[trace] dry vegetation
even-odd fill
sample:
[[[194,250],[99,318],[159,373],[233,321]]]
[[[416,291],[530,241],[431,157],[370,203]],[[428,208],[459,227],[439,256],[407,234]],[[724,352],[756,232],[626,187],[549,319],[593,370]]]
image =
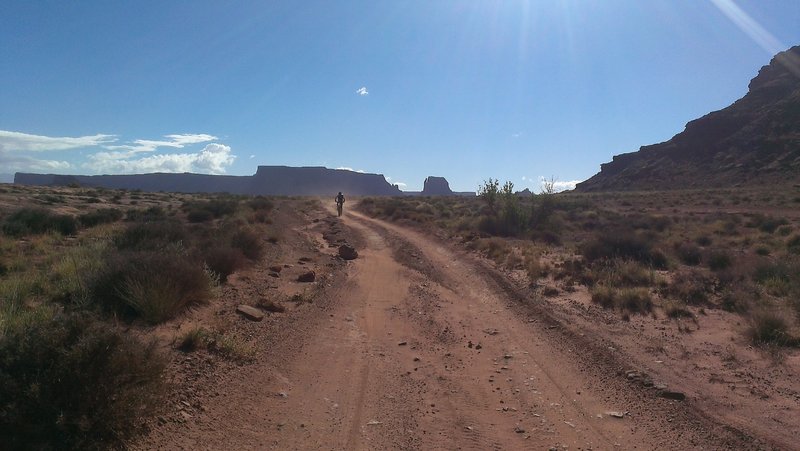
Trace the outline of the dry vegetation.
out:
[[[661,315],[672,319],[690,318],[711,308],[736,312],[749,327],[744,332],[755,345],[775,351],[800,345],[800,216],[800,189],[792,188],[778,192],[767,190],[704,190],[649,193],[555,194],[551,191],[528,197],[515,196],[510,182],[503,186],[491,178],[480,187],[478,197],[428,198],[423,197],[362,199],[359,209],[372,216],[427,229],[432,227],[512,271],[525,271],[532,285],[542,285],[542,294],[549,297],[585,286],[595,304],[619,311],[623,320],[634,314]]]
[[[102,449],[120,446],[138,432],[144,420],[160,410],[167,389],[162,376],[167,360],[148,333],[150,327],[181,315],[188,307],[212,301],[219,286],[234,272],[262,259],[268,236],[278,240],[270,225],[273,199],[216,195],[191,195],[80,188],[42,188],[2,185],[0,189],[0,396],[0,433],[9,449]],[[245,357],[249,350],[231,333],[198,329],[175,345],[186,350],[205,346],[233,359]]]

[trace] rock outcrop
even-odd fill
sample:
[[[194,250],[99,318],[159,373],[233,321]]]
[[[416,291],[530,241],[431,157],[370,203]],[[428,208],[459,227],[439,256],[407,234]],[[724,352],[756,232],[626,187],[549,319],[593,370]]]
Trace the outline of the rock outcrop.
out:
[[[16,173],[13,183],[31,185],[64,185],[77,184],[81,186],[123,189],[138,189],[145,191],[187,192],[225,192],[233,194],[268,195],[310,195],[333,196],[340,191],[348,195],[401,195],[402,193],[397,186],[389,184],[381,174],[370,174],[351,171],[315,167],[259,166],[255,176],[224,176],[220,175],[159,173],[126,175],[100,175],[92,176]]]
[[[426,196],[450,195],[454,192],[450,189],[448,181],[444,177],[430,176],[424,180],[424,185],[422,190],[421,195]]]
[[[601,165],[601,172],[576,186],[577,191],[650,190],[725,187],[741,185],[787,184],[800,182],[800,45],[774,56],[769,65],[763,67],[750,83],[748,93],[730,106],[688,123],[684,131],[663,143],[641,147],[639,151],[615,156],[611,162]]]

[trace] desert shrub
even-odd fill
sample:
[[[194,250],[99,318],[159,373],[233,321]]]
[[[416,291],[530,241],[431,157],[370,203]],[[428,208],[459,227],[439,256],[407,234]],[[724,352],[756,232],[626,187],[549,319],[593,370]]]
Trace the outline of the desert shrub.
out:
[[[689,243],[680,243],[675,246],[675,250],[677,255],[681,261],[685,264],[690,265],[698,265],[701,261],[702,254],[700,248],[693,244]]]
[[[766,233],[774,233],[776,229],[789,223],[785,218],[777,218],[767,217],[762,220],[758,226],[759,230]]]
[[[788,225],[784,225],[784,226],[779,227],[777,231],[779,236],[788,236],[793,231],[792,227]]]
[[[700,246],[704,246],[702,247],[708,246],[712,244],[712,238],[706,235],[701,235],[695,238],[695,243]]]
[[[614,259],[615,260],[606,260],[596,261],[592,266],[589,277],[597,283],[608,286],[617,287],[648,286],[654,283],[654,275],[650,269],[644,267],[639,263],[635,261]]]
[[[667,288],[667,294],[672,297],[691,305],[699,305],[707,302],[709,294],[713,291],[713,281],[699,271],[689,271],[685,272],[680,272],[675,274],[673,279]]]
[[[229,216],[234,214],[238,207],[238,201],[233,199],[212,199],[205,201],[197,201],[185,202],[182,207],[184,210],[197,215],[203,215],[199,212],[204,212],[214,218],[220,218],[224,216]],[[193,221],[197,223],[202,221]]]
[[[177,347],[180,351],[187,352],[192,352],[206,347],[212,335],[205,329],[201,327],[194,327],[188,331],[178,340]]]
[[[108,258],[106,265],[93,282],[92,290],[95,300],[101,308],[122,314],[127,317],[138,317],[150,323],[159,323],[172,318],[189,306],[193,304],[206,302],[212,295],[213,280],[205,270],[201,262],[196,262],[183,255],[160,252],[137,251],[116,253]]]
[[[114,245],[121,250],[146,250],[163,249],[171,244],[184,243],[188,238],[188,233],[184,226],[178,221],[164,221],[135,223],[130,225],[113,239]]]
[[[649,291],[644,288],[617,288],[598,285],[591,290],[592,302],[599,304],[605,308],[616,308],[627,312],[636,313],[644,313],[652,310],[652,300]]]
[[[243,227],[234,232],[231,238],[231,247],[240,250],[244,256],[253,261],[259,260],[262,256],[264,251],[264,245],[260,235],[253,229]]]
[[[667,264],[666,257],[660,252],[652,249],[652,240],[641,234],[636,234],[629,230],[618,229],[600,232],[591,240],[584,244],[581,250],[585,259],[590,262],[602,259],[628,259],[651,265],[656,268],[665,268]]]
[[[787,239],[786,247],[787,245],[787,249],[790,253],[799,254],[800,254],[800,234],[796,235],[795,235],[788,240]]]
[[[0,435],[4,437],[3,447],[7,449],[106,449],[118,447],[138,431],[143,419],[156,409],[163,393],[161,375],[164,365],[153,344],[145,345],[132,337],[123,335],[112,328],[89,318],[69,315],[39,321],[8,330],[0,341]]]
[[[202,252],[202,258],[209,270],[217,274],[221,282],[226,282],[229,275],[242,268],[246,265],[245,257],[241,250],[229,247],[217,246],[205,248]]]
[[[102,208],[97,210],[79,215],[78,220],[85,227],[93,227],[101,224],[117,222],[125,215],[121,210],[114,208]]]
[[[265,197],[261,196],[257,196],[249,200],[246,204],[252,209],[258,211],[260,210],[265,211],[271,211],[274,207],[273,201]]]
[[[167,217],[166,212],[161,206],[152,206],[145,209],[131,209],[126,212],[126,221],[137,222],[150,222],[163,220]],[[131,199],[135,198],[131,195]],[[134,202],[130,203],[134,205]]]
[[[626,288],[621,290],[620,289],[618,304],[621,309],[627,311],[637,313],[642,313],[649,312],[652,308],[652,302],[650,294],[648,290],[643,288]]]
[[[57,232],[63,235],[73,235],[77,232],[78,224],[74,217],[70,215],[62,215],[54,214],[44,209],[32,208],[23,208],[12,213],[5,220],[2,227],[3,233],[7,235],[17,237],[21,236],[41,234],[49,232]]]
[[[664,304],[664,311],[667,317],[675,319],[686,317],[693,317],[692,313],[688,309],[685,303],[679,302],[669,301]]]
[[[600,305],[605,308],[611,308],[615,306],[616,300],[617,290],[613,288],[604,286],[597,286],[591,290],[591,301]]]
[[[798,340],[790,335],[789,330],[789,324],[787,320],[784,316],[777,312],[769,310],[762,310],[753,314],[750,327],[748,331],[753,344],[763,346],[767,345],[788,346],[797,345]]]
[[[724,270],[730,267],[732,263],[732,257],[725,251],[720,250],[716,251],[712,251],[708,256],[707,263],[710,269],[714,271],[719,271]]]
[[[211,221],[214,217],[213,213],[207,210],[203,209],[197,209],[187,212],[187,221],[194,223],[198,223]]]

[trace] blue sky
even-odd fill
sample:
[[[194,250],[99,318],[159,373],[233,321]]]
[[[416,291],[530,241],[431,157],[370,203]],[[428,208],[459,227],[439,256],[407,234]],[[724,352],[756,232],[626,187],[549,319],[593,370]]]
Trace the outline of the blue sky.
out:
[[[19,171],[92,174],[167,171],[251,175],[258,165],[328,166],[382,173],[405,189],[419,190],[426,175],[444,175],[454,189],[468,191],[489,177],[513,181],[518,188],[538,188],[540,176],[567,182],[589,178],[612,156],[671,138],[688,121],[726,106],[746,93],[748,82],[774,53],[800,43],[800,3],[796,0],[596,0],[252,1],[229,2],[209,1],[0,1],[0,173]]]

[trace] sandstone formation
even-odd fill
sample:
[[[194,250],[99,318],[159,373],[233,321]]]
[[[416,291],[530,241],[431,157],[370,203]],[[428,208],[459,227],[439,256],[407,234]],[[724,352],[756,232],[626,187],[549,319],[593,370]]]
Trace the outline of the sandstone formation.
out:
[[[453,191],[450,189],[448,181],[444,177],[430,176],[424,180],[424,185],[422,190],[421,195],[425,196],[448,195],[452,195]]]
[[[650,190],[727,187],[741,185],[780,185],[800,182],[800,45],[774,56],[769,65],[763,67],[750,83],[748,93],[730,106],[688,123],[684,131],[663,143],[642,147],[639,151],[615,156],[611,162],[601,165],[601,172],[576,186],[577,191]]]

